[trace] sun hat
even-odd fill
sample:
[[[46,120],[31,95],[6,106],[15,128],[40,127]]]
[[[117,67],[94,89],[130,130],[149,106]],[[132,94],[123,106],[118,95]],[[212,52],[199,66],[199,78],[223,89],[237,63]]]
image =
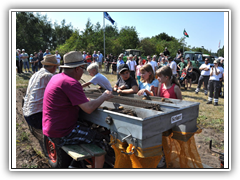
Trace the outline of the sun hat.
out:
[[[21,50],[25,52],[25,49],[23,49]]]
[[[67,53],[63,56],[64,65],[62,65],[59,67],[66,68],[74,68],[82,65],[86,65],[88,64],[84,62],[82,55],[82,53],[78,51],[71,51]]]
[[[163,53],[158,54],[161,55],[163,55]]]
[[[130,53],[129,57],[133,57],[132,53],[131,55]]]
[[[51,55],[49,54],[45,56],[44,55],[44,60],[43,60],[40,62],[44,65],[55,65],[59,66],[61,64],[58,64],[57,60],[55,55]]]
[[[214,64],[219,62],[216,60],[215,59],[213,63],[214,63]]]
[[[129,68],[127,64],[123,63],[124,64],[120,64],[119,67],[119,73],[124,72],[122,71],[128,70],[129,72]]]

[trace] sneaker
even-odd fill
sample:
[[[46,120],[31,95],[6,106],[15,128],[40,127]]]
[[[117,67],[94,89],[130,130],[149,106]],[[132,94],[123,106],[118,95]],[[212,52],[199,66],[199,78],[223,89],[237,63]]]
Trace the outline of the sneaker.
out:
[[[218,106],[218,102],[214,102],[214,106]]]
[[[209,101],[205,104],[212,104],[212,101]]]
[[[160,161],[158,165],[156,166],[159,168],[161,168],[165,166],[166,164],[165,160],[165,156],[163,156]]]

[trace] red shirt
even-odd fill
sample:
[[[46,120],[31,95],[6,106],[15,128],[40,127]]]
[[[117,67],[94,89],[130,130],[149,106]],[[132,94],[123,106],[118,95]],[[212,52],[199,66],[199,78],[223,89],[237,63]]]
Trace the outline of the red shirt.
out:
[[[74,129],[77,124],[78,117],[78,113],[80,108],[78,105],[83,103],[88,102],[88,100],[85,95],[82,88],[81,84],[75,79],[63,73],[59,73],[61,74],[54,75],[49,82],[46,88],[44,93],[43,104],[43,113],[42,124],[43,134],[49,137],[55,138],[59,138],[67,135]]]
[[[86,58],[87,62],[90,63],[91,63],[91,55],[87,55]],[[89,59],[88,60],[88,58],[89,58]]]
[[[160,95],[158,96],[162,97],[167,98],[177,99],[177,97],[174,91],[174,88],[176,84],[174,84],[168,89],[166,89],[162,86],[165,84],[161,84],[160,91]]]

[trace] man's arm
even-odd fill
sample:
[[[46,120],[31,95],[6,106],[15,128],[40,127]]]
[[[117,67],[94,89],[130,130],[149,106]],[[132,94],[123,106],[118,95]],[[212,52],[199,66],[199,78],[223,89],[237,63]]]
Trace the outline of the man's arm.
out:
[[[138,86],[134,85],[136,86],[132,86],[132,88],[128,89],[123,89],[125,90],[118,89],[117,91],[118,93],[129,94],[136,94],[137,93],[139,89],[138,90]]]
[[[92,84],[91,82],[86,82],[88,83],[84,83],[82,86],[83,88]]]
[[[107,90],[103,93],[103,94],[96,99],[90,101],[82,104],[79,104],[79,107],[85,112],[89,114],[90,114],[104,102],[104,101],[109,99],[113,97],[112,92]]]

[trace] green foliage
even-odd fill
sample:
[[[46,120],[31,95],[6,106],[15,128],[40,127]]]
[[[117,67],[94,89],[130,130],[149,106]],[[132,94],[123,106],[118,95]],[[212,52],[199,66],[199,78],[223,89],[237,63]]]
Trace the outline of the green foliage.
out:
[[[64,18],[59,26],[55,21],[54,26],[47,20],[47,16],[41,16],[38,14],[35,15],[30,12],[17,12],[17,48],[24,48],[28,54],[36,52],[40,49],[44,51],[48,48],[53,55],[57,49],[62,58],[65,53],[73,50],[89,52],[91,54],[95,51],[101,51],[104,55],[104,33],[105,35],[105,55],[111,53],[115,55],[122,53],[126,49],[137,49],[141,50],[143,56],[152,55],[156,54],[158,56],[167,47],[172,57],[175,57],[178,50],[179,49],[187,51],[188,50],[199,51],[208,54],[213,54],[209,51],[201,47],[193,47],[193,48],[185,43],[185,37],[178,39],[163,32],[150,38],[148,37],[140,40],[136,28],[132,26],[130,27],[126,26],[121,28],[119,31],[116,25],[107,25],[105,28],[101,27],[100,23],[92,24],[90,19],[86,22],[85,29],[81,31],[74,29],[71,24],[66,25]],[[217,52],[219,56],[224,56],[224,47]]]
[[[25,49],[28,54],[32,54],[39,51],[40,48],[44,51],[46,50],[44,49],[55,50],[57,46],[57,45],[64,44],[66,40],[70,38],[70,37],[73,32],[71,24],[69,25],[65,25],[65,20],[63,20],[61,26],[60,26],[55,23],[53,29],[51,22],[47,21],[47,16],[42,16],[39,14],[34,15],[32,12],[17,12],[16,19],[16,42],[17,48],[24,49]]]
[[[137,32],[135,28],[136,27],[128,27],[127,26],[123,27],[120,31],[119,36],[119,42],[123,47],[123,49],[134,49],[138,46],[139,42],[139,40]]]
[[[218,56],[224,57],[224,46],[217,51]]]
[[[65,41],[65,43],[57,47],[58,50],[60,54],[65,53],[71,50],[87,51],[91,54],[92,54],[94,50],[99,51],[103,53],[104,51],[104,46],[103,48],[104,40],[104,29],[99,26],[101,25],[97,22],[95,26],[91,22],[89,18],[86,24],[85,29],[78,34],[76,30],[69,39]],[[129,48],[136,48],[139,43],[139,40],[138,35],[134,27],[126,27],[122,28],[120,32],[118,32],[117,26],[106,26],[105,29],[105,54],[113,53],[115,55],[122,53],[124,49]]]

